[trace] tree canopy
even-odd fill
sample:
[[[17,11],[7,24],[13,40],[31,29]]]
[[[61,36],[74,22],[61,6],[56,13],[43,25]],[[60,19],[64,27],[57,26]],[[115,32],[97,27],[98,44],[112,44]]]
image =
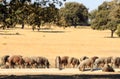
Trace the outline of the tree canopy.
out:
[[[28,24],[34,26],[32,27],[36,26],[39,27],[38,30],[40,29],[40,25],[43,23],[47,23],[54,22],[54,24],[57,20],[58,10],[56,7],[56,5],[62,6],[60,5],[62,5],[62,1],[60,0],[38,0],[34,1],[34,3],[31,2],[31,0],[10,0],[10,2],[8,2],[5,0],[3,0],[0,5],[0,11],[1,9],[0,16],[1,19],[0,20],[1,28],[5,29],[6,28],[15,27],[17,23],[18,24],[21,24],[22,27],[21,28],[23,29],[25,24]],[[62,0],[64,1],[66,0]]]
[[[92,25],[90,26],[94,29],[101,30],[106,30],[107,29],[111,31],[111,36],[112,38],[114,33],[117,29],[117,27],[120,22],[120,2],[119,4],[117,0],[114,1],[109,2],[105,2],[98,7],[98,10],[92,11],[90,15],[91,23]]]
[[[78,25],[87,25],[88,23],[88,9],[82,4],[75,2],[67,2],[66,4],[65,2],[65,7],[62,7],[59,11],[60,20],[60,24],[63,23],[63,26],[75,26],[76,27]]]

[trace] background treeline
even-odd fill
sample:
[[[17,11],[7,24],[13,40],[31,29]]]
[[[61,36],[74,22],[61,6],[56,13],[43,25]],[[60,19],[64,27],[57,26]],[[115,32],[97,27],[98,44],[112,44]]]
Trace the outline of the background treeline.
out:
[[[0,0],[0,28],[4,29],[7,28],[12,28],[16,26],[18,24],[20,24],[22,29],[24,29],[25,24],[32,26],[33,31],[37,25],[37,27],[39,32],[41,26],[47,23],[50,24],[56,24],[57,26],[61,26],[65,28],[65,27],[70,26],[74,26],[76,29],[76,26],[80,25],[81,26],[91,25],[92,29],[97,30],[110,30],[111,32],[111,36],[112,38],[115,31],[117,35],[120,36],[120,0],[113,0],[109,2],[104,2],[100,5],[99,5],[98,9],[88,12],[89,9],[84,6],[83,4],[75,2],[69,2],[65,3],[66,0],[37,0],[33,2],[30,0],[12,0],[8,1],[4,0]],[[60,7],[64,2],[65,4],[64,6],[60,8]]]
[[[28,24],[34,27],[35,26],[39,27],[40,29],[40,25],[48,22],[49,23],[53,22],[56,23],[58,19],[57,17],[58,15],[58,9],[54,6],[57,5],[61,5],[62,3],[61,1],[57,0],[37,0],[32,3],[31,0],[12,0],[8,1],[5,0],[1,1],[0,8],[0,18],[1,28],[5,29],[6,28],[15,27],[17,23],[18,24],[21,24],[21,28],[24,29],[24,25],[27,24]]]
[[[74,2],[67,3],[66,2],[65,7],[59,9],[57,7],[62,5],[63,1],[59,0],[39,0],[32,2],[30,1],[32,0],[10,0],[10,2],[3,0],[0,5],[0,20],[1,28],[5,29],[6,28],[15,27],[17,23],[18,24],[21,24],[21,28],[23,29],[25,24],[28,24],[32,26],[34,31],[34,27],[37,26],[39,31],[40,26],[46,23],[52,23],[61,26],[74,26],[76,27],[78,25],[87,25],[88,23],[88,9],[82,4],[81,4]]]

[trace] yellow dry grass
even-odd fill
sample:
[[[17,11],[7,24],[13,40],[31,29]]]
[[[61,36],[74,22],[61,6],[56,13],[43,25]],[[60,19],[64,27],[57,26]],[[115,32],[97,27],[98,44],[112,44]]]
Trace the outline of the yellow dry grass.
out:
[[[33,56],[42,56],[46,57],[52,61],[50,62],[54,62],[55,57],[58,56],[67,56],[80,58],[82,56],[100,56],[104,57],[111,56],[120,56],[120,38],[106,38],[110,35],[110,31],[109,30],[105,31],[99,31],[93,30],[89,28],[80,28],[82,29],[69,28],[65,29],[61,28],[52,28],[54,29],[49,29],[43,30],[43,29],[39,32],[35,31],[34,33],[31,29],[20,30],[22,29],[4,30],[6,31],[0,30],[0,56],[6,55],[14,55]],[[15,34],[17,33],[18,35]]]

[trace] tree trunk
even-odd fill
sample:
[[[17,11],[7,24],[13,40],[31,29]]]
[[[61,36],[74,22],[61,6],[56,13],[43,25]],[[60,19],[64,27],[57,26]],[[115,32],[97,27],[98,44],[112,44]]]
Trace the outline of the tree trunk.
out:
[[[113,35],[115,31],[113,30],[111,30],[111,38],[113,38]]]
[[[32,30],[34,31],[35,30],[35,26],[32,26]]]
[[[75,28],[78,26],[74,25],[74,29]]]
[[[22,21],[22,25],[21,29],[24,29],[24,21]]]
[[[37,27],[38,27],[38,32],[40,29],[40,22]]]
[[[4,24],[2,27],[4,31],[6,27],[5,26]]]
[[[77,24],[75,22],[74,24],[74,28],[77,28]]]

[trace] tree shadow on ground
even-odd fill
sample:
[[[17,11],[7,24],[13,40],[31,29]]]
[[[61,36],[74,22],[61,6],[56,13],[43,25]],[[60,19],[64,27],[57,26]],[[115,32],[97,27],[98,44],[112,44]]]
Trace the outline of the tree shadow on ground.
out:
[[[40,28],[40,30],[54,30],[51,28]]]
[[[38,29],[33,30],[36,32],[37,32],[50,33],[65,33],[67,31],[59,30],[55,30],[52,28],[40,28],[39,32]]]
[[[112,38],[110,36],[106,36],[103,38],[111,38],[111,39],[115,38],[120,38],[120,37],[115,37],[117,36],[112,37]]]
[[[65,31],[57,31],[53,30],[55,31],[51,30],[41,30],[38,32],[49,33],[65,33]]]
[[[0,35],[22,35],[19,33],[0,33]]]

